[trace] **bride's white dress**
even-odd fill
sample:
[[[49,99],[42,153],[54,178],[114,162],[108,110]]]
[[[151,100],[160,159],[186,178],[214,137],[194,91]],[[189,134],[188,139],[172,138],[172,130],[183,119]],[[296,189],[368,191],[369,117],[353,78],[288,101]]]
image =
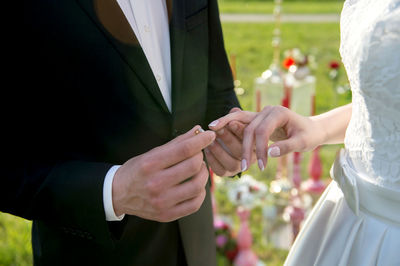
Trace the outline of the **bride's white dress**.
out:
[[[341,42],[340,51],[349,79],[353,95],[352,117],[346,133],[344,149],[332,167],[331,174],[333,180],[309,215],[289,253],[285,265],[306,266],[310,265],[337,266],[367,266],[371,265],[388,266],[400,266],[400,0],[346,0],[341,15]]]

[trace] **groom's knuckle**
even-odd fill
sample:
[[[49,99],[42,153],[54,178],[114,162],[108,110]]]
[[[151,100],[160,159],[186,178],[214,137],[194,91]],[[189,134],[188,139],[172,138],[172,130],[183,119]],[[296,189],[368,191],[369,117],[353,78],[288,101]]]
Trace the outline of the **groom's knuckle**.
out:
[[[225,135],[222,139],[225,144],[229,146],[233,145],[234,144],[234,140],[233,137],[227,134],[228,135]]]
[[[196,211],[198,211],[201,207],[207,194],[207,192],[205,188],[203,188],[201,194],[199,198],[199,202],[198,207]]]
[[[186,166],[187,171],[190,173],[192,173],[196,171],[196,164],[193,158],[192,159],[187,161]]]
[[[201,202],[200,202],[198,203],[194,206],[194,207],[192,211],[192,213],[194,213],[198,211],[199,211],[199,210],[201,206]]]
[[[192,213],[196,212],[200,209],[202,202],[201,200],[198,200],[194,201],[192,205],[190,207],[190,213]]]
[[[193,195],[197,195],[201,193],[202,189],[203,189],[202,184],[200,179],[197,180],[193,183],[192,188]]]
[[[139,171],[141,175],[146,176],[150,174],[154,169],[155,167],[154,162],[155,161],[150,159],[146,159],[142,161],[140,167],[139,166]]]
[[[151,204],[153,208],[154,209],[159,212],[162,213],[162,212],[165,208],[165,204],[164,203],[165,201],[157,197],[151,199]]]
[[[152,179],[146,183],[145,187],[149,194],[154,197],[159,195],[161,191],[162,187],[159,181],[155,179]]]
[[[238,169],[239,165],[239,163],[235,163],[237,162],[229,164],[228,165],[227,167],[226,167],[229,172],[234,172]]]
[[[180,151],[182,155],[186,158],[190,157],[192,155],[193,151],[193,144],[191,142],[185,141],[187,142],[182,143],[181,149]]]
[[[188,163],[188,169],[191,173],[195,173],[199,171],[201,166],[201,161],[199,160],[195,157],[196,158],[192,158]]]

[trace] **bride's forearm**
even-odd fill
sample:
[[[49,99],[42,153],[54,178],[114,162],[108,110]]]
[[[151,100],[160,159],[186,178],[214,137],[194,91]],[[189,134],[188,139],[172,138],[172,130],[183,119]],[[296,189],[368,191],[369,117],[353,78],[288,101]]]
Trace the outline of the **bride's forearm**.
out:
[[[323,144],[336,144],[343,143],[345,135],[346,130],[350,120],[352,112],[352,103],[344,106],[339,107],[325,113],[315,116],[311,117],[312,120],[316,122],[321,130],[321,134],[323,134],[321,146]]]

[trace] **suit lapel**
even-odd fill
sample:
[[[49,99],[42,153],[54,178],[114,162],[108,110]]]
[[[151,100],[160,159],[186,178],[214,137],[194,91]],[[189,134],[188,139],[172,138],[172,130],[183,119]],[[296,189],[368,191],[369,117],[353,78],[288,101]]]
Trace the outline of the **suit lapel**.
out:
[[[169,2],[173,2],[172,7],[172,15],[170,21],[170,35],[171,57],[171,64],[172,96],[171,94],[172,102],[172,112],[174,116],[175,114],[180,100],[179,98],[181,88],[182,90],[183,75],[183,56],[185,41],[185,31],[184,27],[185,17],[185,0],[176,0],[172,1],[167,0],[167,4]]]
[[[139,44],[135,35],[124,15],[116,0],[76,0],[81,7],[91,19],[99,28],[102,31],[124,61],[128,64],[131,69],[138,77],[144,86],[154,98],[163,111],[170,113],[161,93],[150,66],[142,49]]]
[[[169,112],[144,53],[116,1],[112,0],[76,0],[99,28],[103,31],[120,55],[128,64],[160,105],[164,111]],[[199,211],[195,214],[179,219],[179,226],[186,257],[188,264],[195,265],[215,265],[215,249],[213,232],[212,213],[209,188],[207,188],[207,196],[203,205]],[[181,92],[183,88],[184,52],[186,32],[185,23],[185,0],[166,0],[170,19],[171,72],[172,86],[172,114],[174,119],[178,104],[185,100],[180,98]],[[117,21],[123,18],[119,25],[110,25],[108,20]],[[106,15],[103,14],[103,9],[107,11]],[[201,229],[197,233],[196,229]],[[116,16],[114,18],[107,16]],[[207,233],[200,233],[206,231]]]
[[[209,185],[206,187],[207,195],[203,204],[199,211],[191,215],[182,218],[178,220],[181,237],[188,265],[216,265],[216,249],[215,245],[211,199]],[[172,16],[170,26],[171,53],[172,75],[172,111],[174,120],[179,120],[177,107],[186,99],[182,99],[182,92],[185,88],[183,83],[184,63],[184,57],[185,39],[187,34],[186,29],[186,11],[187,0],[173,0]]]

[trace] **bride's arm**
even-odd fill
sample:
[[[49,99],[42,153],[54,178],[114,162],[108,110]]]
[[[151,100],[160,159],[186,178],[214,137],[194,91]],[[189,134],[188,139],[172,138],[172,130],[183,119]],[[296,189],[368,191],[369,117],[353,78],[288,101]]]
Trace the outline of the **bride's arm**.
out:
[[[344,106],[339,107],[327,112],[316,116],[310,117],[310,119],[319,124],[324,132],[324,137],[320,145],[325,144],[334,144],[343,143],[345,135],[346,130],[350,120],[352,112],[352,103]]]
[[[288,109],[281,106],[269,106],[264,108],[261,112],[257,113],[243,111],[230,114],[219,119],[210,124],[211,130],[218,130],[230,122],[236,120],[248,124],[244,132],[242,152],[242,171],[246,170],[250,161],[252,151],[255,144],[259,167],[263,170],[266,164],[268,155],[272,157],[278,157],[294,151],[301,152],[311,150],[320,145],[342,143],[344,139],[346,129],[350,120],[353,105],[349,104],[344,106],[337,108],[323,114],[311,117],[304,117]],[[268,147],[269,140],[276,142]]]

